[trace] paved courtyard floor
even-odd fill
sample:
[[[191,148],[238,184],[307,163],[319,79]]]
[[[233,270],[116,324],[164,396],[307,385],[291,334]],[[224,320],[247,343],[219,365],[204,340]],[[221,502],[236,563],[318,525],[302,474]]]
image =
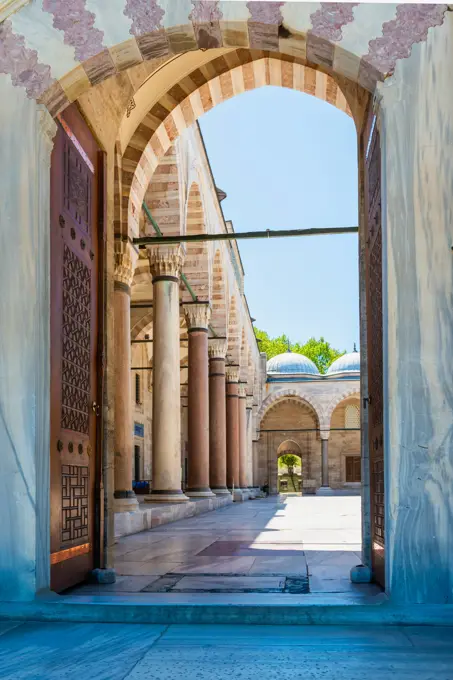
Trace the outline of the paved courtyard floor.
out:
[[[71,596],[170,593],[254,593],[309,594],[346,593],[359,597],[373,598],[381,594],[379,587],[372,584],[350,584],[349,569],[361,562],[360,496],[305,497],[288,495],[245,502],[119,539],[115,549],[115,565],[118,575],[116,584],[99,586],[90,584],[79,587],[71,592]]]
[[[453,680],[452,628],[407,627],[301,626],[191,625],[173,625],[86,623],[0,623],[0,677],[4,680],[161,680],[179,676],[187,680],[224,680],[232,678],[243,680],[280,680],[284,678],[311,680],[362,680],[373,675],[384,680]]]

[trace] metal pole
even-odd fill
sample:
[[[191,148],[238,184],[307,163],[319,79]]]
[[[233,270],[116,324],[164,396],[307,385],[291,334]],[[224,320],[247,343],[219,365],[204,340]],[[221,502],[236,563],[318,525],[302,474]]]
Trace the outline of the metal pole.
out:
[[[133,239],[134,245],[141,246],[152,244],[163,244],[189,242],[203,242],[212,241],[254,239],[310,236],[358,233],[358,227],[338,227],[336,228],[315,228],[303,229],[273,230],[242,232],[207,234],[185,234],[166,236],[159,235],[153,236],[138,237]]]

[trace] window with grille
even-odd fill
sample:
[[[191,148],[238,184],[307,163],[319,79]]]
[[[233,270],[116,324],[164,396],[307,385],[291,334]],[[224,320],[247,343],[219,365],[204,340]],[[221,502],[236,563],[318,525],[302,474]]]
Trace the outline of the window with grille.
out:
[[[354,404],[348,404],[345,409],[345,429],[360,429],[360,413],[358,405]]]
[[[350,482],[352,483],[357,482],[361,482],[361,456],[346,456],[346,482]]]
[[[136,373],[135,378],[135,399],[137,404],[141,404],[141,378],[140,374]]]

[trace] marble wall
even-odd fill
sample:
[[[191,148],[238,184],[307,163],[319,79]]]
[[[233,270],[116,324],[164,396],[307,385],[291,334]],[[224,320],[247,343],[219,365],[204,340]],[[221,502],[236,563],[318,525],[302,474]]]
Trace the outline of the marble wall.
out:
[[[0,317],[0,516],[0,600],[29,599],[49,585],[49,383],[50,376],[49,353],[49,184],[50,151],[56,127],[46,110],[27,98],[24,89],[12,87],[9,76],[0,75],[0,95],[1,107],[0,144],[2,159],[0,174]]]
[[[453,283],[453,90],[451,77],[453,58],[453,16],[448,12],[443,26],[429,30],[427,41],[414,46],[410,58],[398,61],[394,76],[381,87],[381,122],[383,154],[383,228],[386,263],[384,270],[384,364],[386,475],[387,511],[386,522],[387,587],[392,601],[406,603],[453,603]]]

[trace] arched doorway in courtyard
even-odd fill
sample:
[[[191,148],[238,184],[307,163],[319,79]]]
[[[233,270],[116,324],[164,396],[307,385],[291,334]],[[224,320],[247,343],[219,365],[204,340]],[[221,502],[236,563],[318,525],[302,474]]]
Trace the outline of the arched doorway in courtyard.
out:
[[[302,491],[303,473],[302,466],[302,457],[299,445],[294,440],[285,440],[279,446],[277,450],[278,482],[278,491],[281,493],[289,493],[300,494]]]

